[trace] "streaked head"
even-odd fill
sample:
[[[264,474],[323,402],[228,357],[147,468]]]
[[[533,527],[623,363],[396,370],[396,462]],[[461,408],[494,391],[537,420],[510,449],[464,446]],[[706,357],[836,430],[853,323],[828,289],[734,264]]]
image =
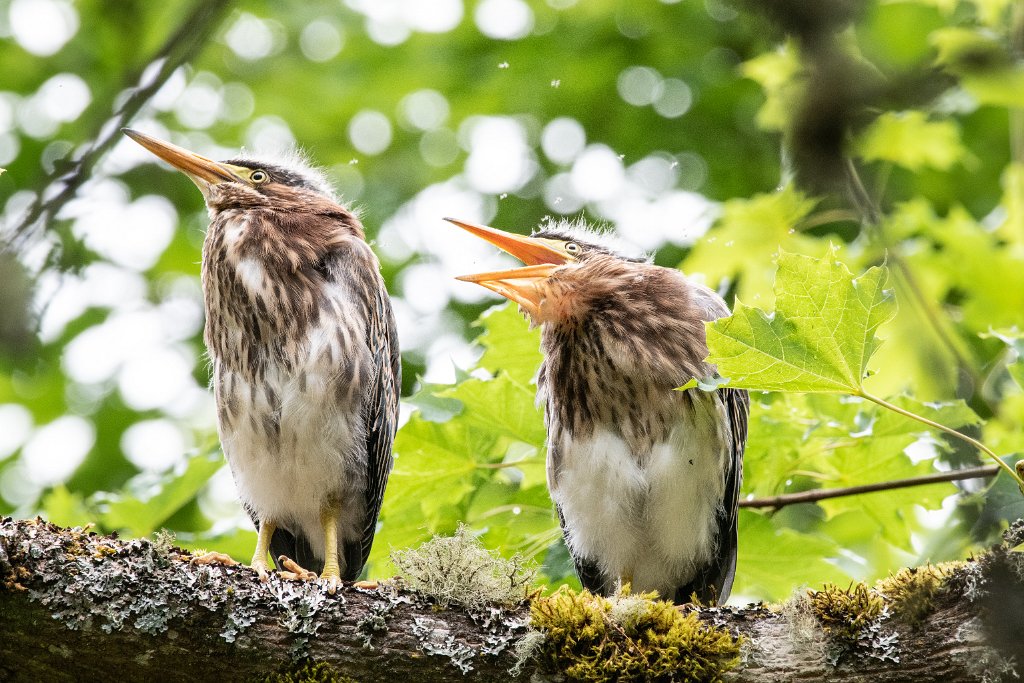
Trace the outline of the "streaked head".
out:
[[[210,209],[269,207],[287,210],[295,210],[313,200],[337,202],[336,197],[321,173],[305,164],[286,161],[271,162],[242,157],[220,162],[212,160],[173,144],[126,127],[122,132],[152,153],[189,177],[201,191]]]
[[[448,218],[450,222],[491,243],[522,261],[526,266],[504,270],[460,276],[459,280],[476,283],[518,303],[536,324],[561,321],[587,309],[597,296],[623,284],[625,280],[634,277],[632,270],[638,264],[645,264],[647,259],[621,255],[599,241],[602,236],[584,230],[577,226],[562,225],[543,229],[527,237],[464,221]]]

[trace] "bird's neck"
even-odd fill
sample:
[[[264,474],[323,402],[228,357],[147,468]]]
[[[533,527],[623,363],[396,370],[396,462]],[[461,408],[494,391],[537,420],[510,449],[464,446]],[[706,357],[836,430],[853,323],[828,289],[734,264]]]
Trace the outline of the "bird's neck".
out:
[[[693,377],[706,377],[709,368],[702,360],[707,354],[703,323],[682,298],[672,307],[631,315],[626,307],[615,305],[593,309],[588,314],[542,326],[542,348],[545,358],[541,369],[539,390],[546,403],[549,421],[574,436],[585,436],[599,427],[622,435],[638,453],[647,452],[655,444],[666,439],[682,403],[688,398],[676,389]]]
[[[255,381],[261,380],[268,363],[275,363],[287,371],[297,362],[324,325],[325,318],[340,317],[366,319],[366,310],[335,311],[333,302],[343,299],[336,290],[350,286],[350,270],[357,269],[379,279],[379,266],[369,247],[343,226],[338,227],[306,225],[289,234],[287,220],[272,222],[267,218],[248,212],[244,214],[221,213],[211,224],[204,244],[202,274],[207,317],[205,339],[211,357]]]

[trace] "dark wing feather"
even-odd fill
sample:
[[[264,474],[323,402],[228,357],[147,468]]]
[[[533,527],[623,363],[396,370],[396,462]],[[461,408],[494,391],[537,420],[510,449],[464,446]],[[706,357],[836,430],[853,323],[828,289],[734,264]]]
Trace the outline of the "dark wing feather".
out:
[[[694,593],[701,602],[722,604],[728,599],[734,579],[737,556],[737,538],[738,504],[742,480],[743,458],[747,436],[749,408],[749,397],[746,391],[726,388],[717,392],[716,399],[723,402],[730,427],[730,438],[729,450],[726,454],[725,492],[721,507],[717,515],[718,531],[718,548],[713,561],[700,570],[690,583],[677,589],[673,600],[678,604],[688,603]]]
[[[293,560],[302,567],[318,574],[323,571],[324,560],[316,556],[306,536],[301,534],[296,535],[287,530],[278,527],[271,538],[270,550],[274,563],[278,570],[286,571],[285,567],[281,565],[278,558],[283,555]]]
[[[362,536],[359,541],[346,543],[343,550],[346,562],[344,579],[352,581],[358,578],[370,553],[387,482],[393,464],[392,447],[397,426],[401,385],[401,362],[395,321],[390,301],[382,280],[377,275],[372,282],[374,297],[367,333],[367,343],[374,360],[374,372],[370,379],[370,387],[363,409],[364,423],[366,427],[367,483],[364,498],[366,514]]]

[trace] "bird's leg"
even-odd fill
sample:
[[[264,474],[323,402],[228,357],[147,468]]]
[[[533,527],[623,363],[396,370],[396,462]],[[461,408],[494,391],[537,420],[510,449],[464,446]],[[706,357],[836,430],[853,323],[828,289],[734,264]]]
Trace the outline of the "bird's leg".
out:
[[[328,504],[321,514],[321,523],[324,535],[325,549],[325,561],[323,570],[320,576],[321,581],[325,581],[328,586],[328,592],[333,595],[342,582],[339,560],[337,520],[340,506],[336,503]]]
[[[622,574],[619,578],[619,582],[618,593],[622,593],[628,589],[632,593],[633,573],[631,570]]]
[[[261,520],[259,524],[258,537],[256,547],[250,565],[250,567],[256,571],[261,581],[266,582],[270,571],[267,558],[272,537],[276,529],[276,524],[269,520]]]

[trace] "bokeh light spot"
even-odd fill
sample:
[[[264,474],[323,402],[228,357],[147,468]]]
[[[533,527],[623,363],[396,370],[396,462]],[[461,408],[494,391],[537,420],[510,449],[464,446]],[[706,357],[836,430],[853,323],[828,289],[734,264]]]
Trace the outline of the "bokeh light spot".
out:
[[[315,19],[304,27],[300,35],[299,42],[300,49],[309,60],[316,62],[325,62],[335,57],[341,50],[344,44],[344,38],[340,28],[332,22],[325,19]]]
[[[478,29],[486,36],[494,39],[509,40],[515,40],[524,37],[530,33],[534,24],[534,17],[532,9],[522,0],[484,0],[477,6],[474,16]]]
[[[50,56],[59,51],[77,32],[79,25],[78,15],[71,3],[60,0],[13,0],[10,5],[9,12],[10,29],[16,41],[27,51],[38,56]]]
[[[447,99],[438,91],[430,89],[422,89],[406,95],[400,102],[398,111],[401,120],[415,128],[424,131],[436,129],[445,123],[449,115],[450,109]]]
[[[625,69],[620,73],[617,82],[618,91],[623,100],[630,104],[637,106],[643,106],[650,105],[661,96],[663,87],[662,79],[659,73],[652,68],[643,66],[633,66]]]
[[[172,422],[165,419],[152,419],[138,422],[130,426],[123,434],[121,440],[121,447],[129,461],[141,470],[153,472],[163,472],[183,461],[186,448],[186,441],[181,429]]]
[[[348,133],[351,143],[359,151],[370,156],[379,154],[388,148],[392,139],[392,126],[387,116],[377,110],[363,110],[354,115],[349,124]]]
[[[663,81],[661,94],[653,105],[656,112],[667,118],[677,118],[685,114],[690,108],[693,102],[693,93],[687,83],[681,80],[669,78]]]
[[[567,117],[559,117],[551,121],[544,127],[541,137],[541,146],[545,154],[551,161],[561,164],[567,164],[572,162],[584,148],[586,141],[586,135],[583,126],[575,119]]]
[[[52,485],[66,480],[82,462],[95,443],[95,429],[92,423],[78,416],[65,415],[38,429],[24,446],[21,458],[25,466],[28,478],[36,484],[44,486]]]

